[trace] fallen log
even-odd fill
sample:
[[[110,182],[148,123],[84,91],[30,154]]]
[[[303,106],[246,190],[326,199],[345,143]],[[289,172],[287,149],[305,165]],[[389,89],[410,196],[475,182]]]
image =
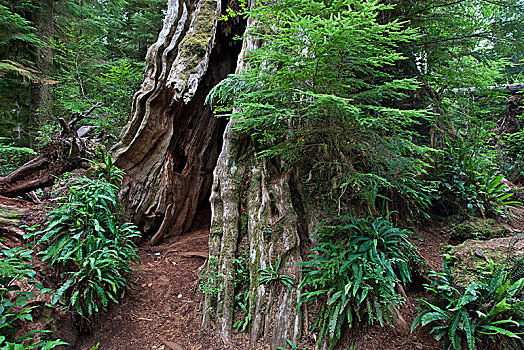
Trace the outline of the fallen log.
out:
[[[68,123],[62,118],[57,118],[62,128],[60,135],[52,144],[48,146],[46,151],[24,164],[16,170],[4,177],[0,177],[0,195],[8,197],[13,197],[26,194],[37,189],[51,186],[54,182],[55,178],[66,172],[71,171],[79,167],[84,160],[92,155],[90,148],[91,141],[88,136],[89,132],[95,129],[82,127],[78,130],[74,127],[79,121],[86,118],[93,119],[90,115],[95,109],[102,106],[99,102],[85,112],[74,114]]]

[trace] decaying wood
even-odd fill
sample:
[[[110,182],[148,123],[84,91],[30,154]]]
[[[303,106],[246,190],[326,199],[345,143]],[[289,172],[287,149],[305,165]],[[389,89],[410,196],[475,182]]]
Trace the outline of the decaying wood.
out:
[[[157,41],[147,53],[145,77],[140,90],[134,97],[132,121],[126,126],[119,143],[113,149],[116,165],[125,170],[126,176],[123,181],[121,196],[126,207],[127,220],[138,223],[140,228],[152,235],[151,243],[155,245],[167,237],[178,235],[189,229],[199,208],[207,203],[212,180],[212,174],[220,149],[221,135],[227,121],[213,117],[210,107],[204,105],[205,97],[214,85],[234,71],[240,43],[232,38],[243,31],[240,22],[235,30],[224,31],[225,22],[217,20],[228,4],[219,0],[170,0],[164,24]]]
[[[75,128],[76,123],[85,118],[90,118],[90,114],[97,108],[102,107],[99,103],[92,106],[87,112],[75,114],[68,123],[62,118],[58,118],[62,131],[60,135],[48,148],[46,152],[29,161],[13,172],[0,179],[0,195],[10,197],[26,194],[37,189],[47,187],[52,185],[56,177],[61,175],[65,172],[73,170],[79,166],[83,160],[90,155],[89,147],[88,132],[83,131],[81,137]]]
[[[508,92],[513,94],[518,93],[522,93],[524,90],[524,84],[520,83],[516,83],[514,84],[509,84],[497,86],[491,86],[484,89],[472,88],[474,87],[466,88],[456,88],[442,91],[444,94],[448,94],[450,92],[461,95],[473,95],[482,94],[486,91],[494,90],[499,91],[503,91]]]
[[[14,238],[21,241],[23,237],[24,233],[19,227],[20,225],[20,219],[24,213],[24,210],[20,209],[20,208],[3,204],[0,204],[0,237],[4,237],[9,236],[9,238]]]

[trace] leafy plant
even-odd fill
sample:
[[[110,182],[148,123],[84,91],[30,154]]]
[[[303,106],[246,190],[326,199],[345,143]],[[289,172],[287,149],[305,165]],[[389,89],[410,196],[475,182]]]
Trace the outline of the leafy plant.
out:
[[[407,231],[396,228],[384,218],[371,218],[357,219],[346,217],[349,223],[345,225],[321,226],[319,232],[314,238],[318,240],[317,246],[312,250],[317,253],[310,255],[311,260],[303,263],[305,274],[299,288],[307,287],[299,301],[299,305],[321,299],[321,308],[312,327],[319,332],[318,345],[326,341],[329,348],[333,348],[341,337],[342,328],[345,324],[350,328],[367,318],[370,323],[377,321],[382,325],[389,322],[390,308],[403,301],[395,288],[397,283],[405,284],[411,280],[411,266],[418,261],[415,248],[407,240]]]
[[[63,302],[69,310],[74,310],[86,320],[90,321],[106,308],[110,300],[117,302],[118,297],[124,292],[127,276],[132,272],[131,267],[139,260],[133,240],[139,237],[136,226],[128,223],[122,224],[118,214],[119,208],[117,183],[121,172],[114,167],[110,158],[105,158],[107,167],[97,180],[83,178],[69,180],[69,196],[62,205],[49,213],[50,219],[48,225],[43,231],[30,233],[27,237],[42,233],[38,244],[47,246],[41,253],[43,261],[48,261],[50,265],[58,268],[65,280],[54,296],[52,303]]]
[[[505,207],[509,205],[520,205],[520,202],[509,200],[513,194],[503,182],[504,176],[498,171],[496,166],[485,153],[480,152],[476,143],[468,143],[459,138],[455,141],[446,140],[446,146],[436,170],[436,174],[442,179],[444,199],[447,198],[443,205],[454,207],[458,201],[459,207],[465,207],[471,212],[479,211],[484,216],[491,214],[502,214]]]
[[[31,310],[35,307],[26,307],[26,304],[30,297],[35,297],[36,295],[27,291],[21,290],[19,286],[12,283],[16,280],[21,280],[25,278],[32,281],[37,273],[31,268],[33,251],[22,248],[15,248],[11,250],[2,250],[0,254],[0,334],[4,339],[10,339],[14,332],[17,322],[22,321],[32,321],[32,315]],[[8,293],[13,293],[15,297],[10,297]]]
[[[42,330],[38,330],[30,332],[18,339],[14,338],[14,331],[19,327],[21,322],[28,321],[33,321],[33,312],[38,306],[28,306],[29,299],[38,296],[32,291],[23,290],[14,282],[25,279],[33,290],[38,291],[44,288],[33,280],[37,272],[31,268],[33,251],[19,246],[18,248],[8,249],[0,251],[0,350],[37,349],[51,349],[59,345],[68,344],[60,340],[48,341],[41,340],[37,341],[32,338],[37,333],[47,333],[48,331]],[[29,345],[22,345],[28,340],[34,344]]]
[[[98,160],[92,162],[94,166],[96,174],[99,179],[103,179],[107,182],[114,185],[119,185],[122,181],[124,176],[124,172],[122,170],[115,166],[112,156],[110,153],[99,150],[97,153]]]
[[[267,269],[259,269],[258,271],[261,275],[258,280],[260,284],[268,284],[274,281],[279,281],[285,285],[290,292],[291,288],[294,284],[293,277],[289,275],[285,275],[278,273],[279,267],[280,267],[281,259],[278,259],[274,268],[271,267]]]
[[[445,256],[443,262],[443,271],[430,273],[431,283],[424,286],[435,298],[422,300],[422,312],[413,320],[412,331],[419,326],[429,325],[436,340],[443,340],[444,349],[453,349],[458,350],[466,348],[470,350],[479,349],[521,349],[524,343],[520,336],[524,331],[524,285],[524,279],[513,272],[498,268],[489,275],[479,276],[479,279],[470,283],[464,289],[455,285],[448,263],[449,258]]]
[[[290,339],[286,339],[286,343],[287,342],[289,346],[289,349],[294,350],[299,350],[301,349],[300,346],[294,344]],[[287,350],[288,348],[282,347],[277,347],[277,350]]]
[[[241,329],[244,333],[252,319],[252,315],[250,311],[249,310],[249,299],[250,293],[249,291],[244,294],[244,296],[241,301],[237,302],[245,316],[240,320],[236,322],[233,324],[233,328],[237,331]]]
[[[203,294],[207,296],[210,299],[214,299],[217,297],[218,293],[222,291],[224,287],[220,282],[221,277],[218,272],[218,264],[216,256],[210,256],[204,268],[199,275],[200,280],[199,287]]]
[[[32,156],[36,154],[34,150],[30,148],[26,147],[17,147],[12,143],[6,144],[6,138],[0,137],[0,176],[4,176],[15,170],[20,166]]]

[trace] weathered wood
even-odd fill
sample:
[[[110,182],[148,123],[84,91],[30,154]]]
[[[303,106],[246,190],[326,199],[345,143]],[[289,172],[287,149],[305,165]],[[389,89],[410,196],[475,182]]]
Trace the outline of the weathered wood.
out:
[[[7,235],[11,238],[14,238],[18,240],[22,240],[24,233],[20,228],[20,219],[25,212],[25,211],[17,207],[1,204],[0,205],[0,237],[6,237]]]
[[[78,167],[84,159],[90,155],[87,136],[90,132],[83,130],[81,138],[74,127],[77,122],[85,118],[89,118],[91,113],[97,108],[101,107],[100,103],[94,105],[86,112],[75,114],[68,123],[62,118],[58,118],[62,129],[60,136],[49,146],[47,151],[24,164],[13,172],[0,179],[0,195],[11,197],[25,194],[40,188],[48,187],[52,185],[56,177],[61,175],[65,172],[70,171]]]
[[[226,128],[222,150],[214,174],[214,179],[210,201],[212,206],[212,223],[210,241],[210,264],[204,268],[204,274],[216,276],[216,294],[206,293],[204,303],[205,314],[203,320],[204,326],[213,321],[221,337],[226,340],[231,338],[234,315],[236,260],[243,246],[248,252],[249,282],[247,289],[250,293],[248,309],[253,318],[249,326],[251,343],[255,343],[261,339],[275,347],[285,345],[288,338],[297,344],[302,330],[302,311],[296,308],[300,293],[297,286],[301,278],[301,269],[296,263],[303,260],[300,253],[301,242],[297,209],[293,200],[293,195],[300,197],[295,188],[289,184],[293,182],[292,172],[284,172],[277,159],[258,158],[249,138],[241,134],[231,122]],[[259,283],[260,269],[275,267],[277,260],[282,260],[278,273],[294,276],[295,285],[289,290],[280,283],[265,285]],[[244,38],[242,51],[239,57],[237,72],[241,72],[248,67],[244,58],[248,52],[256,49],[258,44],[254,37],[248,35]],[[256,21],[248,20],[248,30],[254,29]]]
[[[126,172],[121,195],[126,207],[127,219],[137,223],[145,231],[152,234],[151,243],[156,244],[170,236],[178,235],[190,228],[199,207],[207,201],[212,180],[212,174],[220,149],[221,135],[227,121],[214,118],[211,109],[203,104],[206,96],[214,85],[234,71],[240,44],[233,40],[233,36],[241,32],[242,26],[232,32],[226,32],[217,18],[228,5],[220,0],[170,0],[163,28],[157,41],[148,51],[145,78],[140,90],[135,94],[132,120],[126,127],[119,142],[113,150],[116,164]]]
[[[242,135],[229,123],[214,118],[209,107],[204,105],[205,98],[211,88],[230,73],[243,71],[246,67],[245,55],[256,47],[257,43],[254,37],[248,35],[242,42],[231,40],[245,28],[241,22],[227,23],[218,20],[218,15],[229,5],[218,0],[170,0],[164,25],[157,42],[149,49],[145,78],[140,91],[135,94],[132,120],[127,126],[113,152],[116,164],[126,172],[121,195],[126,207],[127,219],[136,223],[152,236],[151,243],[155,244],[170,236],[178,235],[189,229],[199,206],[210,200],[212,211],[209,263],[202,271],[209,277],[203,283],[213,283],[214,296],[206,292],[204,324],[214,323],[221,337],[226,340],[231,339],[234,315],[236,260],[243,247],[248,253],[250,283],[244,288],[250,292],[249,312],[254,316],[250,325],[251,339],[254,343],[261,339],[275,346],[284,346],[287,338],[298,342],[302,325],[302,313],[295,308],[301,291],[296,289],[301,277],[301,269],[296,263],[302,260],[300,251],[305,231],[300,230],[295,197],[299,198],[292,172],[285,172],[277,159],[258,159],[249,138]],[[260,269],[273,266],[281,259],[279,273],[292,275],[296,285],[290,291],[280,283],[259,284]],[[248,27],[256,26],[254,20],[250,20]]]
[[[467,94],[476,95],[484,93],[486,91],[493,90],[504,91],[512,93],[521,93],[524,89],[524,84],[520,83],[516,83],[514,84],[509,84],[497,86],[491,86],[484,89],[472,88],[474,87],[468,88],[457,88],[446,90],[442,93],[446,94],[450,92],[457,94],[464,95],[469,95]]]

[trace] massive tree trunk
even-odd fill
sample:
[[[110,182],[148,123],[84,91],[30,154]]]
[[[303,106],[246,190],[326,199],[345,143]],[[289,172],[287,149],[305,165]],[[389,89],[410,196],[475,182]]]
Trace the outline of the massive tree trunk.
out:
[[[147,58],[146,76],[140,91],[135,96],[133,118],[113,151],[118,166],[126,172],[121,194],[126,206],[127,218],[137,223],[152,236],[151,243],[155,244],[189,229],[198,209],[211,201],[210,257],[202,272],[205,310],[204,325],[213,323],[221,336],[226,340],[230,338],[235,315],[235,293],[249,293],[249,312],[253,316],[247,328],[253,342],[264,340],[275,346],[284,345],[286,339],[297,341],[302,329],[302,314],[295,309],[300,292],[297,287],[302,273],[296,262],[301,261],[302,246],[308,239],[308,225],[300,220],[303,211],[298,182],[291,171],[284,171],[278,159],[258,159],[249,138],[235,129],[233,123],[214,118],[209,107],[204,105],[204,100],[211,88],[228,74],[246,69],[245,54],[256,47],[254,39],[247,35],[243,41],[232,41],[233,35],[243,32],[246,25],[236,20],[218,21],[218,16],[229,5],[217,0],[170,0],[167,16],[158,40],[150,49]],[[292,276],[295,284],[289,289],[277,280],[264,285],[259,283],[260,269],[275,268],[280,261],[278,273]],[[238,286],[237,265],[239,261],[248,261],[248,277],[243,286]],[[247,27],[251,28],[255,23],[251,20]]]
[[[148,52],[145,79],[139,92],[135,95],[132,120],[127,126],[113,152],[117,163],[127,174],[123,184],[122,197],[127,209],[127,219],[137,223],[145,231],[154,234],[150,243],[155,244],[167,237],[177,235],[189,229],[197,212],[208,200],[213,172],[221,145],[221,136],[227,121],[214,118],[210,107],[204,105],[205,98],[212,87],[234,70],[241,42],[233,40],[234,35],[243,33],[243,23],[231,21],[218,21],[218,17],[228,5],[220,0],[168,0],[168,12],[158,39]]]
[[[211,197],[212,215],[210,242],[210,257],[202,275],[208,285],[204,294],[205,315],[203,325],[214,322],[219,333],[225,340],[230,338],[235,317],[235,293],[249,293],[248,313],[253,317],[249,325],[251,343],[261,339],[275,347],[285,344],[287,339],[298,342],[303,327],[302,314],[296,307],[301,292],[297,287],[301,277],[301,270],[296,263],[302,260],[301,254],[302,242],[308,239],[308,228],[298,215],[304,216],[298,183],[291,171],[284,171],[278,159],[257,158],[249,138],[239,132],[231,121],[224,134],[223,148],[214,172],[214,179]],[[260,284],[261,269],[275,269],[279,265],[277,273],[293,276],[294,286],[288,289],[281,281],[274,281],[267,284]],[[257,44],[251,36],[246,36],[237,69],[238,73],[247,68],[244,60],[245,54],[256,48]],[[249,278],[246,286],[238,286],[238,262],[246,260]],[[257,24],[251,19],[248,30]]]
[[[301,277],[301,270],[295,263],[302,261],[301,250],[303,242],[308,239],[307,227],[299,218],[299,214],[303,214],[297,183],[291,172],[283,172],[277,160],[257,159],[248,140],[242,137],[229,124],[224,136],[224,146],[216,168],[211,198],[212,208],[212,224],[210,238],[210,257],[202,273],[203,283],[207,284],[204,293],[204,304],[205,308],[204,325],[214,322],[219,333],[226,340],[230,338],[235,317],[235,301],[237,292],[249,293],[248,312],[252,317],[249,327],[252,343],[262,339],[274,347],[283,345],[289,339],[296,343],[302,331],[302,313],[295,308],[301,292],[297,287]],[[260,284],[261,269],[268,269],[293,277],[294,285],[289,290],[281,281],[273,281],[268,284]],[[249,279],[246,286],[238,286],[238,263],[245,260],[247,264]]]

